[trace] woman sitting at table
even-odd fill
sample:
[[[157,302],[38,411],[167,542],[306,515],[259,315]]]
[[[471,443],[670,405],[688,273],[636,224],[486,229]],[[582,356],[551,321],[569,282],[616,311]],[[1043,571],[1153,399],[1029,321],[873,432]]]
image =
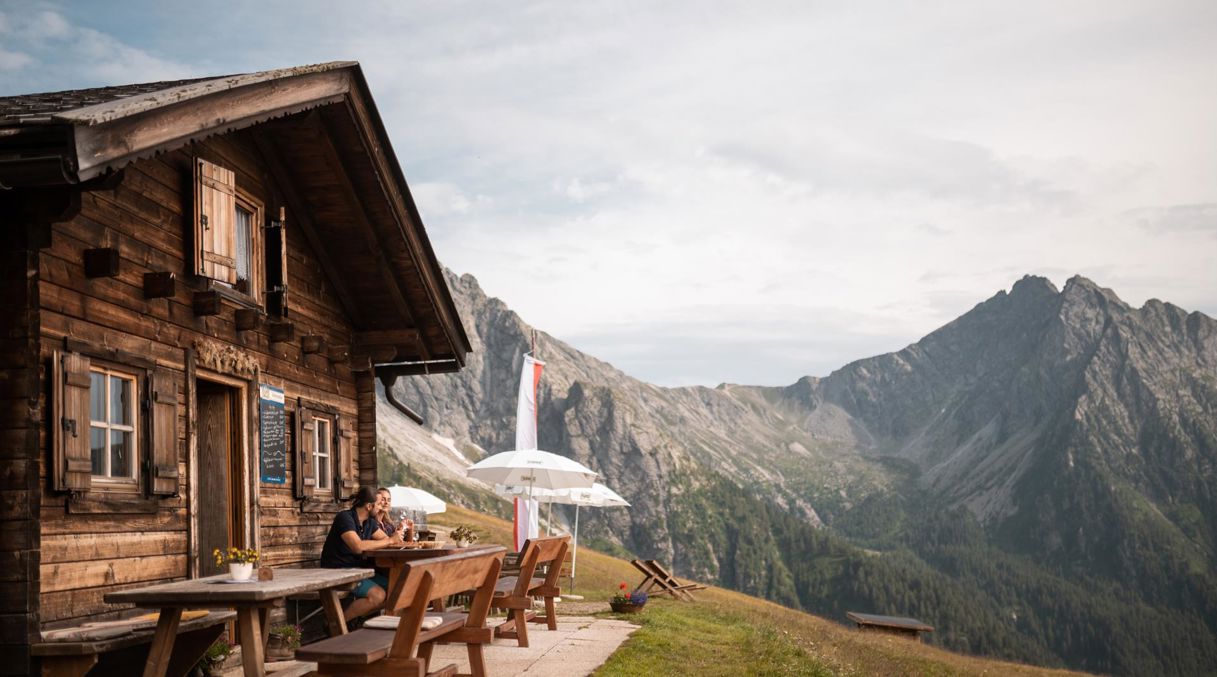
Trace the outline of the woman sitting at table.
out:
[[[369,487],[360,487],[353,500],[351,509],[342,511],[336,515],[323,547],[320,565],[324,568],[360,568],[369,567],[364,554],[384,548],[400,546],[403,542],[400,534],[387,535],[381,528],[374,515],[377,502],[376,492]],[[388,582],[386,576],[378,575],[360,582],[352,593],[356,599],[344,612],[344,620],[349,620],[372,612],[383,606]]]
[[[404,540],[413,540],[410,527],[414,526],[414,522],[403,517],[400,523],[394,525],[391,514],[391,493],[387,488],[381,487],[376,491],[377,501],[374,516],[382,531],[387,535],[391,536],[395,533],[399,533]]]

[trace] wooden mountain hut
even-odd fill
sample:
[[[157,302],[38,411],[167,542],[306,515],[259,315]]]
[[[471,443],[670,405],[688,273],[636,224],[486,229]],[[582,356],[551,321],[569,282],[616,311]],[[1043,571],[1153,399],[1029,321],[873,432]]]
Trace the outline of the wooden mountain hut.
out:
[[[846,617],[855,623],[858,630],[862,632],[875,632],[895,635],[919,641],[923,633],[933,632],[934,628],[919,620],[911,618],[852,612],[847,612]]]
[[[375,378],[460,370],[471,347],[360,67],[352,61],[247,74],[0,98],[0,506],[0,653],[0,674],[29,674],[39,669],[29,650],[42,630],[117,613],[103,593],[214,573],[213,547],[257,547],[268,566],[315,564],[332,517],[360,484],[376,485]]]

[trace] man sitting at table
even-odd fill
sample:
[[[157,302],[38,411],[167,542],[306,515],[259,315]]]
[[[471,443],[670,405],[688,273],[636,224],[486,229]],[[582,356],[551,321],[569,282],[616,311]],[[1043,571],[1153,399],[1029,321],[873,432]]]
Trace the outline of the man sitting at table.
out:
[[[377,499],[375,491],[369,487],[360,487],[353,500],[351,509],[342,511],[336,515],[323,547],[320,565],[324,568],[370,568],[370,563],[365,560],[365,553],[388,547],[400,546],[403,542],[400,534],[386,535],[374,518],[374,511]],[[388,583],[386,576],[378,575],[360,582],[352,593],[356,599],[344,612],[344,619],[349,620],[364,615],[383,607]]]

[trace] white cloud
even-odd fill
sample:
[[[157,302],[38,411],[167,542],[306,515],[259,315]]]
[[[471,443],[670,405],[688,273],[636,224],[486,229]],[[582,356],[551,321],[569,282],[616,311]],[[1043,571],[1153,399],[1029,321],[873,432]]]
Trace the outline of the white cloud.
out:
[[[33,63],[33,59],[28,54],[6,50],[0,47],[0,70],[16,70],[28,67]]]
[[[538,0],[486,6],[382,0],[331,11],[324,2],[196,6],[170,13],[123,5],[107,8],[106,22],[89,21],[87,10],[63,10],[72,37],[4,43],[38,62],[0,75],[5,93],[23,84],[123,82],[349,58],[360,59],[441,261],[471,274],[534,323],[646,378],[663,382],[794,381],[802,372],[910,343],[1028,273],[1049,274],[1058,285],[1075,272],[1090,276],[1135,304],[1154,296],[1196,308],[1217,308],[1217,269],[1206,205],[1217,204],[1217,99],[1209,95],[1217,76],[1217,3],[1177,0],[1118,3],[855,3],[831,5],[776,0],[743,4],[618,2],[566,3]],[[724,367],[723,356],[750,341],[761,347],[752,360]],[[200,37],[195,28],[232,17],[241,16],[228,35]],[[131,33],[107,33],[101,26],[132,26]],[[17,35],[18,12],[10,12],[10,35]]]
[[[26,8],[0,12],[0,27],[6,34],[6,48],[0,50],[0,70],[7,74],[0,77],[0,94],[14,94],[184,78],[198,73],[197,68],[178,61],[156,56],[146,50],[134,47],[106,33],[87,27],[75,25],[59,11],[39,8],[37,3],[28,3]]]
[[[444,182],[419,182],[411,185],[411,190],[421,213],[424,217],[437,216],[439,217],[469,212],[470,201],[457,185]]]

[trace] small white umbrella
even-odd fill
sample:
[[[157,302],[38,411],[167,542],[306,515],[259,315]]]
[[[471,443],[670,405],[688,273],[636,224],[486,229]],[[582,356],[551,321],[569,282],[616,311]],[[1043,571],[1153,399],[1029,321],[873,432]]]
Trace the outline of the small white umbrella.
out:
[[[579,507],[630,507],[629,502],[605,485],[597,482],[588,488],[574,488],[558,490],[535,489],[534,497],[551,505],[557,503],[575,506],[575,516],[570,590],[574,591],[577,562],[579,519]],[[495,492],[501,496],[525,495],[526,487],[495,485]]]
[[[388,488],[391,498],[391,504],[393,508],[403,509],[433,514],[446,512],[446,503],[432,494],[421,489],[395,485]]]

